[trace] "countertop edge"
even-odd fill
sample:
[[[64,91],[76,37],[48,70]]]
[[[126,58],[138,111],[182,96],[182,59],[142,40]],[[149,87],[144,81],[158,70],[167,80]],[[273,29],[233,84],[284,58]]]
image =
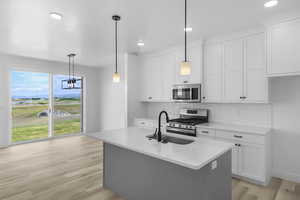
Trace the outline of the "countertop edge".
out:
[[[124,145],[103,139],[97,138],[96,136],[90,135],[87,134],[87,136],[95,139],[103,141],[105,143],[106,143],[122,148],[139,153],[158,159],[168,162],[188,168],[194,170],[198,170],[205,166],[219,157],[225,153],[229,151],[231,151],[232,147],[235,146],[229,147],[217,154],[213,156],[208,160],[204,162],[199,165],[188,165],[182,162],[171,160],[173,159],[168,159],[167,157],[159,156],[155,154],[150,153],[145,151],[139,150],[141,149],[136,149],[132,147]]]

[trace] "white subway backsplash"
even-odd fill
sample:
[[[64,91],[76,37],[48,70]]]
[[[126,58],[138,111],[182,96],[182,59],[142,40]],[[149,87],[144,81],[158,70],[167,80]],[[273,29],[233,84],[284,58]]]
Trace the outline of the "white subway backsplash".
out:
[[[271,119],[272,109],[271,105],[267,104],[210,104],[190,103],[184,104],[186,103],[146,103],[147,107],[147,118],[157,118],[160,111],[164,110],[168,112],[171,118],[178,117],[179,110],[183,108],[204,108],[210,110],[210,122],[216,122],[234,124],[253,126],[266,127],[271,127]]]

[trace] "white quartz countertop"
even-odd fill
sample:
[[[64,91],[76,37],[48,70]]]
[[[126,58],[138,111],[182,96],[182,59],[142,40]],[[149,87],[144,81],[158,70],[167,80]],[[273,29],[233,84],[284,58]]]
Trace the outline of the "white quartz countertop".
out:
[[[87,137],[88,136],[101,140],[106,143],[108,143],[119,147],[137,152],[166,161],[192,169],[196,170],[200,169],[209,163],[233,148],[233,144],[224,142],[217,141],[210,139],[199,138],[184,136],[175,135],[175,137],[179,137],[194,140],[196,141],[192,143],[187,145],[182,145],[169,143],[165,144],[159,143],[155,140],[148,140],[145,136],[153,134],[153,131],[134,127],[129,128],[92,133],[87,133]]]
[[[200,124],[196,126],[199,128],[204,128],[220,130],[228,131],[232,131],[244,133],[254,134],[261,135],[265,135],[269,134],[271,129],[269,128],[260,127],[248,126],[231,124],[215,123],[206,123],[204,124]]]

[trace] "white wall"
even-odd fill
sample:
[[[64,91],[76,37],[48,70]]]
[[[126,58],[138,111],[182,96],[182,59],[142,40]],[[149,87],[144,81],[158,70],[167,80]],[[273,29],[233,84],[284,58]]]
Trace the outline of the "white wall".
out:
[[[114,66],[108,66],[100,69],[99,76],[100,80],[99,81],[99,88],[100,96],[99,100],[100,104],[100,117],[98,121],[100,126],[100,130],[107,130],[123,128],[127,126],[127,115],[126,117],[127,110],[127,106],[126,81],[127,83],[126,76],[126,69],[127,65],[125,65],[125,60],[126,55],[124,55],[119,57],[119,61],[118,70],[121,76],[121,81],[118,83],[112,83],[112,76],[114,72]]]
[[[10,95],[10,72],[13,70],[40,72],[50,73],[68,74],[68,68],[67,63],[55,62],[22,57],[6,55],[0,55],[0,146],[8,146],[10,139],[10,120],[11,116],[10,109],[10,100],[9,102]],[[84,110],[84,114],[87,120],[84,122],[86,130],[86,132],[93,132],[99,130],[99,125],[98,121],[99,115],[99,109],[94,109],[99,107],[99,92],[98,88],[99,74],[99,69],[85,66],[76,66],[76,74],[85,77],[86,83],[86,89],[85,93],[86,103],[86,110]]]
[[[273,174],[280,177],[295,181],[300,182],[300,113],[300,76],[295,76],[293,77],[289,77],[273,78],[271,81],[271,101],[273,105],[273,127],[272,144],[273,166]]]

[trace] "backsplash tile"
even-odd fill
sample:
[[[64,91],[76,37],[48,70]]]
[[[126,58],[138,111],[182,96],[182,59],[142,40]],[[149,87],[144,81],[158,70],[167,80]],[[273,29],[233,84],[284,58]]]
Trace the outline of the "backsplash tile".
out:
[[[235,124],[253,126],[267,127],[271,127],[271,122],[272,106],[269,104],[211,104],[189,103],[145,103],[147,107],[147,118],[152,118],[156,119],[160,111],[164,110],[168,112],[171,118],[179,117],[178,116],[180,109],[185,108],[204,108],[210,110],[210,121],[215,122]]]

